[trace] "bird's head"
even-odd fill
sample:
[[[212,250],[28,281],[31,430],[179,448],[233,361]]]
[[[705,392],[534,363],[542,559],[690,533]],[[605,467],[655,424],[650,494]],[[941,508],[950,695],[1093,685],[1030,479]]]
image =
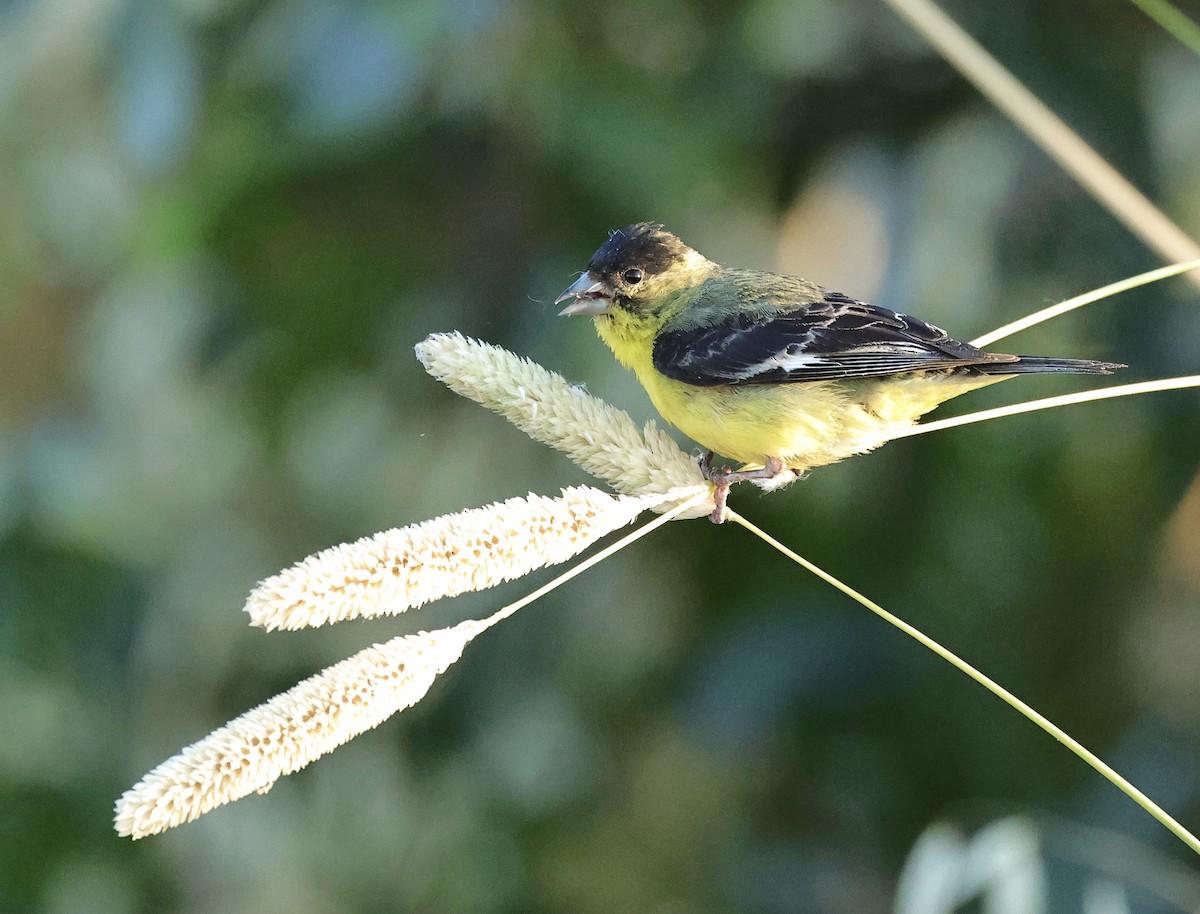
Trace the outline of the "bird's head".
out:
[[[659,224],[644,222],[614,232],[592,257],[585,272],[555,300],[555,305],[572,299],[559,315],[622,316],[631,319],[647,319],[661,315],[662,309],[669,306],[677,293],[699,284],[717,269],[716,265],[685,244]]]

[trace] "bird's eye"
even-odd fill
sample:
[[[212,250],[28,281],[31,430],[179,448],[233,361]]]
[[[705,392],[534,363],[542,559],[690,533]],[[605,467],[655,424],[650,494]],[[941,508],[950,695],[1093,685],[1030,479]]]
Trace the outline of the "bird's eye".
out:
[[[629,284],[637,284],[642,280],[643,274],[641,270],[634,268],[625,271],[623,275],[624,281]]]

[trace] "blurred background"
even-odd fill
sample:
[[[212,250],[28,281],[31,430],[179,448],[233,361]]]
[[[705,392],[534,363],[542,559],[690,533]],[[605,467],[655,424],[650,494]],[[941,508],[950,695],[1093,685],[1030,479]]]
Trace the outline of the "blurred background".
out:
[[[248,628],[239,607],[256,580],[333,543],[497,499],[589,481],[577,467],[424,375],[411,350],[428,332],[455,329],[528,355],[645,420],[652,408],[583,320],[558,320],[551,303],[614,227],[653,218],[722,263],[790,271],[944,326],[961,339],[1159,262],[876,0],[589,0],[9,0],[0,4],[0,910],[16,912],[861,912],[957,910],[993,872],[993,911],[1160,912],[1200,908],[1194,856],[1070,753],[943,663],[734,527],[674,523],[479,639],[422,704],[274,787],[165,835],[134,843],[111,831],[112,801],[152,766],[240,712],[376,640],[484,614],[552,573],[392,620],[272,636]],[[1194,830],[1200,825],[1200,395],[1190,390],[1032,415],[895,443],[771,495],[736,490],[737,510],[980,666],[1082,740]],[[1126,1],[954,3],[946,8],[1191,234],[1200,234],[1200,62]],[[1197,291],[1177,279],[1096,305],[1003,343],[1007,350],[1127,361],[1121,381],[1194,373],[1200,363]],[[947,414],[1108,383],[1102,379],[1030,378],[971,395]]]

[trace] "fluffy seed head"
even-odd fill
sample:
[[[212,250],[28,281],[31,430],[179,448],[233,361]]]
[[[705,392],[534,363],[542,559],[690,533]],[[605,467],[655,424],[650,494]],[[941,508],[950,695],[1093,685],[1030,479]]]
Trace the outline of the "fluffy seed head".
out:
[[[696,462],[651,421],[640,431],[628,414],[568,383],[563,377],[499,347],[473,340],[455,332],[434,334],[417,345],[416,354],[428,372],[456,392],[498,412],[535,440],[560,450],[582,468],[627,495],[661,494],[674,489],[707,485]],[[697,518],[713,510],[709,502],[681,516]],[[678,499],[660,504],[655,510],[666,511],[678,503]]]
[[[312,677],[228,723],[154,768],[115,803],[115,827],[119,835],[141,838],[193,820],[208,811],[254,792],[265,793],[279,777],[294,772],[423,698],[437,676],[458,659],[467,643],[482,629],[478,622],[470,621],[448,629],[399,637],[366,649]]]
[[[309,627],[351,619],[397,614],[444,597],[485,589],[540,568],[566,561],[603,536],[633,521],[640,513],[665,501],[660,495],[614,496],[592,487],[565,488],[559,498],[532,495],[440,517],[326,549],[262,581],[250,594],[245,607],[252,624],[271,630]]]

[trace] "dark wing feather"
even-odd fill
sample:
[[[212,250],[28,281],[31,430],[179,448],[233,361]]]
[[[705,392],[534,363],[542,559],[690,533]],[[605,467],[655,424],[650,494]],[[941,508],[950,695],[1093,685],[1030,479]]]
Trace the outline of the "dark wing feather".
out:
[[[663,375],[694,385],[762,384],[875,377],[919,370],[1014,362],[1018,357],[986,352],[951,338],[944,330],[911,317],[822,290],[822,299],[791,311],[736,312],[713,326],[663,331],[654,343],[653,364]]]

